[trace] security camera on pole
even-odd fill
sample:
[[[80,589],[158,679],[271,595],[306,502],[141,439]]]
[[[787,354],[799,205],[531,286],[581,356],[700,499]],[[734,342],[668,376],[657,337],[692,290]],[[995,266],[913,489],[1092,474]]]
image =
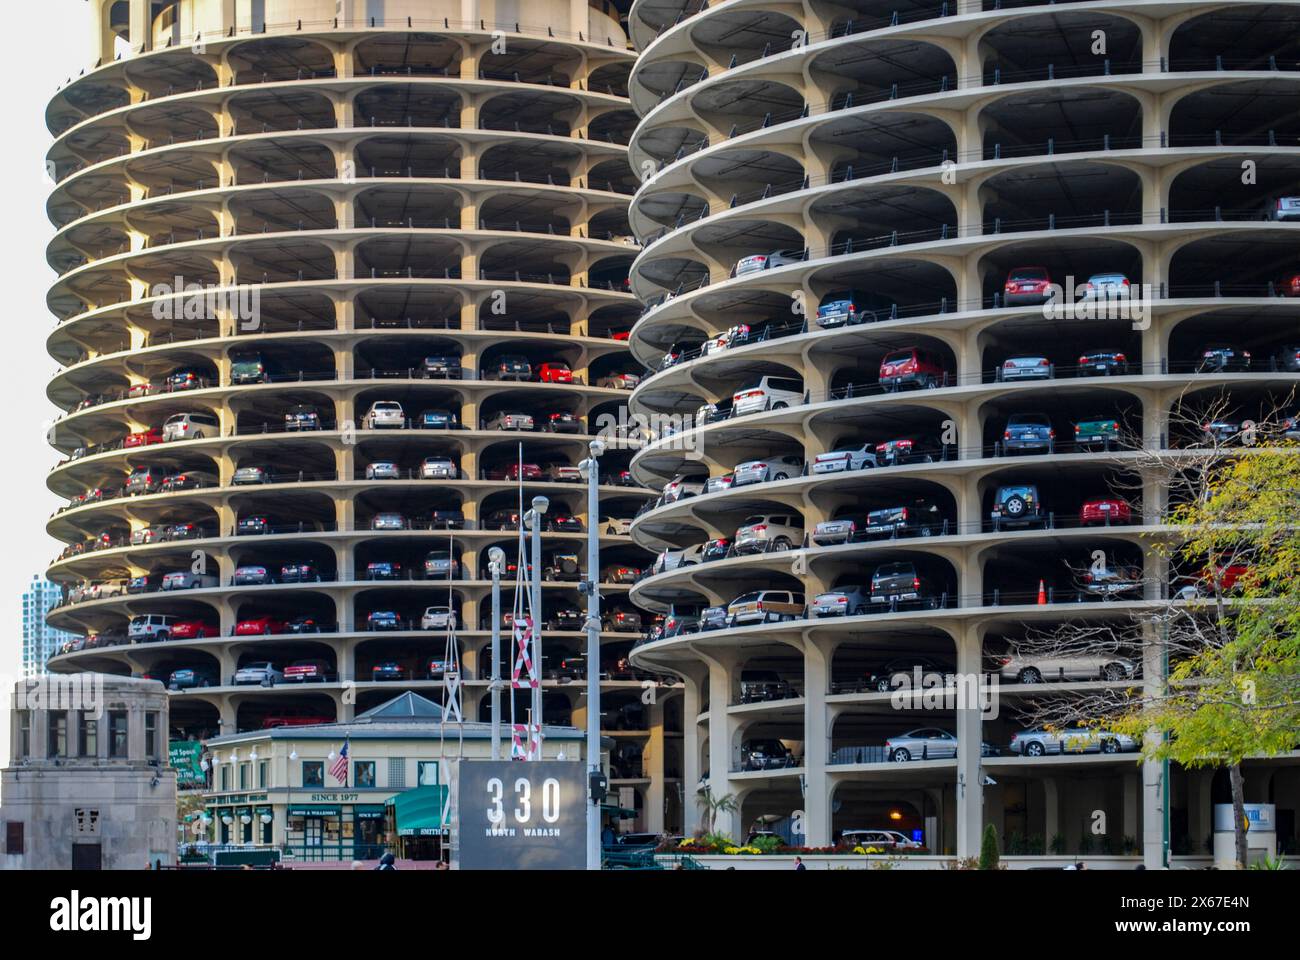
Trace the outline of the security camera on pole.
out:
[[[601,622],[600,599],[598,588],[600,564],[599,547],[599,501],[598,496],[599,474],[598,459],[605,452],[606,446],[603,440],[595,439],[589,443],[590,457],[579,462],[579,469],[588,486],[587,525],[587,553],[586,576],[579,584],[579,591],[587,595],[587,617],[584,625],[587,636],[586,669],[587,695],[587,755],[590,786],[587,822],[587,870],[601,869],[600,828],[600,805],[605,788],[600,763],[601,756],[600,741],[601,714],[600,697],[600,640]]]

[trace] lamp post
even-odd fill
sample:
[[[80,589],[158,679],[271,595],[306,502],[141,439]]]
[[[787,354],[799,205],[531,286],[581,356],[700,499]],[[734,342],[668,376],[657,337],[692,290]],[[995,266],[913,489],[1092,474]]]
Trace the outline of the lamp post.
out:
[[[580,587],[587,597],[587,617],[584,625],[587,636],[586,667],[587,697],[587,738],[588,782],[600,769],[600,638],[601,622],[600,597],[598,589],[600,564],[599,545],[598,458],[606,451],[605,443],[598,438],[589,443],[590,456],[580,462],[579,469],[588,486],[587,520],[587,554],[586,577]],[[601,865],[599,802],[589,788],[588,794],[587,839],[587,870],[599,870]]]
[[[500,666],[501,652],[500,648],[501,594],[501,575],[505,565],[505,552],[499,547],[492,547],[489,551],[489,568],[492,580],[491,611],[491,679],[490,686],[491,708],[491,759],[500,761],[501,715],[501,679]]]
[[[537,683],[532,689],[530,725],[535,725],[537,732],[537,746],[540,747],[542,716],[542,691],[541,687],[542,665],[541,625],[542,615],[541,584],[541,536],[542,519],[549,506],[549,498],[538,496],[532,499],[532,509],[526,513],[524,518],[531,533],[531,569],[529,578],[531,587],[533,623],[532,628],[532,664]],[[539,750],[534,759],[541,759]],[[530,744],[530,754],[534,745]]]

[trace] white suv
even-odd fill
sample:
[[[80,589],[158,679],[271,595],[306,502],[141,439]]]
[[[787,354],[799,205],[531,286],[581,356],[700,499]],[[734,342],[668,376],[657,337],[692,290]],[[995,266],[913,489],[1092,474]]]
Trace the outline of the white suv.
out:
[[[401,403],[394,401],[377,401],[372,403],[362,422],[363,429],[398,428],[403,427],[405,423],[404,412]]]
[[[705,486],[706,477],[702,475],[678,474],[663,487],[662,494],[663,504],[672,503],[685,498],[702,494]]]
[[[776,410],[803,403],[803,384],[799,379],[773,376],[763,376],[757,383],[736,391],[732,398],[732,417],[772,410]]]
[[[765,552],[769,550],[781,551],[801,546],[804,533],[802,517],[796,514],[779,514],[775,515],[757,515],[746,518],[736,532],[734,540],[734,551],[739,554]]]
[[[164,641],[169,639],[176,618],[172,616],[156,614],[134,616],[128,624],[128,638],[133,642]]]

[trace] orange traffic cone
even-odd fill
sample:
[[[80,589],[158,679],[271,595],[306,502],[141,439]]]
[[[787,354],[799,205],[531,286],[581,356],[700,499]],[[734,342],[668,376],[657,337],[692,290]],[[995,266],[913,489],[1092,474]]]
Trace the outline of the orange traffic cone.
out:
[[[1047,605],[1047,600],[1044,580],[1040,579],[1038,591],[1037,602],[1040,605]]]

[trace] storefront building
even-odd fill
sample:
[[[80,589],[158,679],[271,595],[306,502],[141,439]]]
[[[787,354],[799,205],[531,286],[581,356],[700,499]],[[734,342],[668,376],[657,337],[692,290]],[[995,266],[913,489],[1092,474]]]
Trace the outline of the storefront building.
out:
[[[214,738],[207,743],[212,771],[211,788],[205,792],[205,814],[193,827],[196,850],[214,844],[219,851],[239,848],[273,857],[276,850],[283,862],[372,860],[389,851],[415,859],[438,859],[447,830],[446,801],[455,778],[455,759],[491,757],[491,725],[486,723],[443,724],[441,706],[409,691],[345,723],[276,728]],[[583,733],[574,727],[545,727],[542,753],[546,759],[582,760]],[[502,740],[502,756],[509,756],[509,732]]]

